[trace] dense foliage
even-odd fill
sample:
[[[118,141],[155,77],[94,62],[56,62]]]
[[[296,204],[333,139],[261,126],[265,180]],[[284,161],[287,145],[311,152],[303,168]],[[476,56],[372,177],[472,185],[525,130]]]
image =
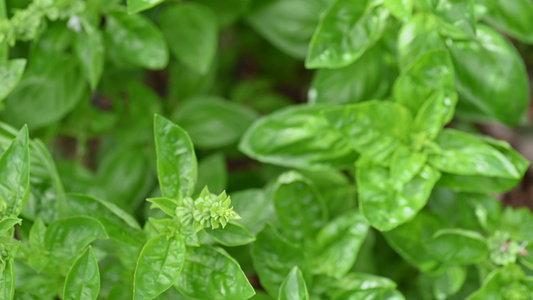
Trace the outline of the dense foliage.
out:
[[[202,299],[206,300],[273,299],[470,299],[533,299],[533,217],[529,209],[504,207],[492,195],[508,191],[519,183],[530,164],[507,143],[480,134],[474,124],[496,122],[509,126],[525,124],[530,95],[529,82],[523,60],[508,37],[522,43],[533,43],[533,1],[525,0],[127,0],[0,0],[0,243],[0,299]]]

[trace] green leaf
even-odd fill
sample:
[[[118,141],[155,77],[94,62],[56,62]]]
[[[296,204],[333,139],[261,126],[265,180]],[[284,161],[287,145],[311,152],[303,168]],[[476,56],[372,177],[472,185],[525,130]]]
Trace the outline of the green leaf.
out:
[[[238,192],[232,193],[231,198],[232,204],[234,208],[234,211],[238,212],[242,219],[234,221],[241,224],[254,236],[260,231],[261,231],[265,224],[275,218],[275,210],[272,201],[263,190],[257,189],[249,189],[245,190],[242,190]]]
[[[140,12],[151,8],[163,2],[165,0],[127,0],[127,12],[130,14],[135,14]]]
[[[4,40],[0,42],[0,63],[4,63],[8,59],[9,51],[9,46],[7,41],[5,40]],[[0,21],[7,19],[7,13],[5,0],[0,0]]]
[[[520,268],[520,267],[514,264],[510,264],[502,268],[492,271],[485,279],[481,287],[467,298],[467,300],[501,299],[528,299],[532,297],[531,287],[531,283],[526,281],[524,277],[524,273]]]
[[[533,43],[533,24],[531,20],[533,17],[533,3],[528,0],[515,0],[511,1],[501,0],[495,0],[495,7],[489,10],[483,19],[492,25],[524,43]]]
[[[227,223],[225,227],[213,230],[209,228],[205,229],[207,233],[214,240],[222,245],[230,247],[245,245],[253,242],[255,239],[246,228],[238,223]]]
[[[3,267],[0,276],[0,299],[5,300],[9,300],[13,299],[15,292],[15,280],[14,259],[9,257],[6,262],[2,262]]]
[[[452,264],[473,264],[482,261],[488,257],[488,247],[486,239],[480,234],[474,231],[458,229],[443,229],[436,232],[431,239],[424,242],[424,246],[427,252],[432,256],[442,262]]]
[[[353,150],[349,149],[348,144],[339,133],[331,129],[326,119],[320,113],[324,106],[316,106],[300,105],[281,110],[260,119],[253,124],[244,135],[239,145],[239,149],[245,154],[264,163],[270,163],[284,166],[308,169],[312,168],[350,166],[357,157]]]
[[[0,157],[0,215],[5,216],[18,216],[28,201],[30,180],[30,163],[29,146],[28,129],[25,125],[11,143],[7,149]]]
[[[156,115],[154,118],[154,131],[156,148],[158,177],[163,197],[179,199],[180,195],[189,196],[194,192],[194,188],[197,180],[197,161],[193,146],[188,134],[180,127],[163,117]]]
[[[172,53],[178,60],[191,69],[202,74],[207,73],[214,59],[217,48],[218,36],[215,13],[209,8],[203,5],[195,3],[185,3],[168,7],[160,14],[159,21]]]
[[[425,211],[422,211],[416,215],[414,219],[390,231],[384,232],[382,233],[388,243],[402,258],[422,271],[427,272],[437,267],[439,263],[436,259],[432,257],[423,246],[424,245],[424,241],[432,237],[434,233],[446,226],[444,222],[434,215]]]
[[[441,149],[436,153],[431,153],[428,158],[428,163],[442,171],[455,174],[464,175],[480,175],[490,177],[496,177],[512,179],[519,179],[522,175],[514,164],[502,153],[490,145],[477,138],[466,133],[451,129],[446,129],[441,132],[435,141]]]
[[[96,239],[104,239],[108,238],[105,228],[100,222],[95,219],[87,217],[72,217],[70,218],[60,219],[50,224],[45,235],[45,246],[50,255],[51,259],[54,264],[60,264],[71,258]]]
[[[457,103],[457,95],[455,91],[454,80],[454,71],[452,62],[447,51],[443,50],[434,50],[423,53],[406,68],[402,72],[395,83],[393,93],[395,101],[402,104],[411,111],[412,115],[420,119],[415,126],[421,130],[425,129],[429,130],[431,139],[435,137],[442,127],[453,118],[455,104]],[[442,97],[437,97],[433,96],[436,90],[441,90]],[[428,104],[425,104],[431,96],[432,101]]]
[[[304,59],[307,53],[309,43],[319,21],[321,15],[334,0],[275,0],[273,1],[260,1],[252,2],[251,8],[246,17],[247,23],[256,31],[271,43],[285,53],[293,57],[300,59]]]
[[[393,16],[404,22],[408,22],[411,18],[414,2],[414,0],[384,0],[383,4]]]
[[[83,30],[75,34],[74,43],[73,48],[81,68],[86,78],[90,84],[92,90],[95,90],[103,72],[105,58],[103,37],[99,30],[88,22],[82,22],[83,26]]]
[[[169,237],[161,234],[155,236],[148,241],[143,248],[137,262],[134,278],[134,300],[148,299],[152,299],[170,288],[178,278],[184,267],[185,259],[187,251],[183,239],[178,236]]]
[[[288,238],[291,242],[301,245],[306,245],[311,242],[311,239],[325,223],[327,219],[327,213],[324,201],[310,181],[298,173],[290,171],[279,176],[277,180],[275,189],[273,193],[273,201],[275,209],[283,235]]]
[[[461,266],[451,266],[449,267],[443,268],[435,273],[437,274],[432,273],[422,274],[422,277],[419,278],[419,283],[422,289],[429,289],[435,299],[448,299],[459,291],[465,282],[466,278],[467,272],[466,268]]]
[[[356,300],[360,299],[371,300],[405,300],[404,296],[397,290],[385,289],[370,289],[372,290],[354,291],[349,291],[339,294],[331,300]]]
[[[236,143],[257,117],[257,113],[249,108],[233,103],[216,96],[198,96],[191,98],[174,112],[170,118],[190,134],[195,146],[208,149],[226,146]]]
[[[347,274],[352,268],[357,258],[361,246],[365,240],[369,227],[367,222],[358,211],[347,212],[326,224],[319,231],[311,248],[315,258],[312,259],[314,272],[341,278]]]
[[[278,300],[309,300],[309,295],[305,280],[301,271],[297,266],[294,266],[285,278],[282,283],[280,287]]]
[[[394,79],[396,71],[383,57],[389,54],[382,45],[378,43],[363,54],[360,59],[345,67],[336,69],[320,69],[315,72],[313,78],[308,94],[308,102],[311,104],[341,104],[354,103],[374,99],[379,99],[385,97],[388,93]]]
[[[497,223],[497,229],[502,232],[508,233],[510,238],[514,240],[521,241],[533,241],[533,216],[531,212],[525,207],[513,209],[510,207],[506,207]]]
[[[324,15],[314,33],[311,41],[305,63],[306,68],[338,68],[347,66],[355,61],[369,48],[379,39],[386,26],[386,22],[388,17],[388,11],[381,6],[377,5],[371,0],[363,0],[355,2],[348,0],[336,0],[329,8]]]
[[[153,204],[151,208],[156,207],[160,209],[166,214],[171,217],[176,217],[176,209],[178,206],[178,201],[173,199],[167,198],[148,198],[147,201]]]
[[[63,291],[63,299],[67,300],[70,299],[75,299],[77,300],[82,299],[86,300],[93,299],[93,300],[97,299],[100,289],[100,275],[98,266],[98,262],[90,245],[85,251],[74,263],[69,270],[65,280],[65,283]]]
[[[476,34],[476,39],[470,40],[452,40],[447,44],[454,63],[456,74],[456,85],[460,100],[457,107],[457,116],[471,120],[484,121],[496,120],[510,126],[515,126],[519,124],[524,116],[529,102],[529,90],[528,79],[524,63],[510,42],[489,27],[479,25]]]
[[[417,152],[413,152],[408,148],[402,147],[396,150],[393,156],[392,161],[390,169],[390,176],[393,181],[400,184],[404,185],[411,181],[422,169],[425,166],[427,158],[426,154]]]
[[[424,13],[416,13],[409,22],[404,24],[399,32],[397,41],[398,55],[398,63],[402,69],[407,66],[419,56],[429,51],[446,48],[438,30],[438,20],[432,15]]]
[[[440,22],[439,26],[439,30],[443,35],[451,37],[455,39],[468,38],[475,36],[476,28],[476,17],[474,8],[474,4],[472,0],[441,0],[436,3],[432,9],[433,13],[438,17]]]
[[[2,82],[2,86],[0,88],[0,101],[4,99],[12,92],[19,82],[22,77],[26,64],[26,59],[14,59],[12,60],[7,60],[4,62],[0,61],[0,82]]]
[[[412,125],[412,116],[406,108],[399,104],[374,100],[358,104],[353,104],[324,110],[323,113],[326,118],[333,128],[341,132],[351,145],[353,149],[365,155],[381,165],[389,165],[393,152],[403,144],[408,144],[409,136]]]
[[[130,15],[120,12],[114,12],[107,15],[105,29],[106,48],[115,53],[128,63],[137,66],[155,70],[164,68],[167,65],[169,57],[167,46],[163,35],[159,29],[152,24],[147,18],[140,14]]]
[[[252,245],[251,254],[254,268],[258,274],[261,284],[270,295],[274,297],[279,294],[279,289],[285,277],[294,266],[298,266],[304,275],[308,275],[310,270],[301,249],[291,244],[278,234],[271,225],[267,225],[257,236],[255,241]]]
[[[15,225],[19,224],[20,225],[22,221],[23,220],[15,217],[4,217],[0,222],[0,235],[4,235],[8,230],[12,229]]]
[[[201,188],[208,186],[210,191],[216,194],[220,194],[221,192],[225,190],[227,184],[228,176],[226,168],[226,160],[224,154],[218,152],[204,158],[199,162],[198,167],[198,182],[196,186],[196,192],[201,192]]]
[[[205,246],[188,248],[184,267],[177,280],[174,286],[183,294],[196,299],[209,300],[213,299],[226,300],[242,300],[247,299],[255,294],[254,290],[237,262],[221,249]]]
[[[29,235],[29,244],[34,251],[36,252],[40,252],[45,250],[45,236],[47,229],[46,225],[42,219],[41,218],[37,218],[31,228]]]

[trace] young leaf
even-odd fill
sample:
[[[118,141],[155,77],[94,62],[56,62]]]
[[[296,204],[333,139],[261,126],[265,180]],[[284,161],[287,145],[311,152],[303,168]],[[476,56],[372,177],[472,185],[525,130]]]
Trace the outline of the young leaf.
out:
[[[284,166],[308,169],[324,167],[335,167],[352,165],[357,156],[353,150],[349,149],[348,145],[341,135],[330,127],[326,119],[319,113],[325,106],[314,106],[300,105],[281,110],[258,120],[252,125],[244,135],[239,145],[239,149],[247,155],[262,162],[276,164]]]
[[[30,178],[30,163],[29,146],[28,129],[25,125],[11,143],[9,147],[0,157],[0,214],[3,216],[18,216],[28,201]]]
[[[496,120],[510,126],[515,126],[519,124],[526,111],[529,101],[529,88],[527,76],[524,64],[514,47],[502,36],[488,27],[479,24],[475,40],[454,40],[447,44],[454,63],[456,74],[456,85],[460,98],[457,108],[457,116],[465,118],[484,121]],[[499,80],[503,77],[507,80]]]
[[[15,280],[14,259],[9,257],[6,262],[2,262],[2,271],[0,274],[0,299],[8,300],[13,299],[15,292]]]
[[[69,218],[61,219],[50,224],[46,232],[44,241],[47,252],[49,251],[52,262],[56,264],[60,264],[71,258],[96,239],[105,239],[108,237],[105,229],[101,223],[95,219],[87,217],[73,217]]]
[[[438,20],[432,15],[424,13],[416,13],[409,22],[403,25],[399,33],[397,42],[398,54],[398,62],[402,70],[418,57],[428,51],[446,48],[438,30]]]
[[[104,51],[104,44],[102,35],[99,30],[88,22],[83,22],[83,30],[75,34],[74,42],[74,46],[73,48],[81,68],[86,78],[90,84],[92,90],[95,90],[97,86],[104,69],[104,62],[105,58]]]
[[[298,266],[302,271],[304,275],[310,274],[309,271],[308,262],[302,254],[302,250],[291,244],[279,235],[271,225],[267,225],[257,236],[255,241],[252,245],[251,254],[254,267],[259,277],[261,284],[270,295],[275,296],[279,295],[279,289],[285,277],[294,266]]]
[[[178,60],[191,69],[204,75],[209,69],[213,61],[217,48],[218,37],[216,19],[215,15],[211,9],[203,5],[195,3],[185,3],[166,8],[160,15],[159,21],[172,53]]]
[[[63,299],[67,300],[74,299],[94,300],[97,299],[100,289],[100,275],[98,266],[98,262],[90,245],[77,260],[73,264],[67,274],[65,281],[63,292]]]
[[[353,104],[324,110],[323,114],[331,125],[332,127],[341,132],[351,145],[353,149],[363,154],[371,159],[381,165],[389,165],[393,152],[403,144],[407,144],[412,125],[412,116],[408,110],[400,104],[389,102],[384,102],[375,100],[357,104]]]
[[[164,68],[168,62],[169,56],[166,42],[160,30],[151,23],[147,18],[140,14],[134,15],[130,15],[120,12],[114,12],[107,15],[106,19],[105,34],[106,42],[108,45],[107,49],[114,52],[115,54],[133,65],[155,70]]]
[[[305,281],[305,280],[301,271],[297,266],[294,266],[285,278],[282,283],[280,287],[278,300],[309,300],[309,295]]]
[[[151,8],[163,2],[165,0],[127,0],[127,12],[130,14],[135,14],[140,12]]]
[[[391,164],[390,171],[390,176],[393,181],[394,182],[405,185],[413,179],[422,169],[425,165],[427,160],[427,155],[423,153],[415,152],[406,147],[401,147],[394,153]]]
[[[26,59],[12,59],[4,62],[0,61],[0,81],[2,84],[0,87],[0,101],[6,98],[16,86],[19,82],[22,77],[26,64]],[[1,48],[1,42],[0,45]]]
[[[414,3],[414,0],[384,0],[383,4],[393,16],[404,22],[408,22],[411,17]]]
[[[199,247],[191,247],[187,249],[186,260],[182,271],[179,275],[177,280],[175,286],[181,293],[194,299],[209,300],[213,299],[226,300],[241,300],[248,299],[255,294],[254,290],[237,262],[232,258],[223,250],[206,246]]]
[[[233,223],[231,222],[226,224],[225,228],[217,229],[213,230],[209,228],[205,229],[207,234],[214,240],[222,245],[230,247],[240,246],[248,244],[255,240],[254,236],[251,235],[246,228],[238,223]]]
[[[41,218],[37,218],[32,226],[29,235],[29,244],[31,247],[35,252],[44,251],[45,249],[45,236],[47,228],[45,223],[44,222]]]
[[[467,298],[467,300],[501,299],[511,299],[515,298],[519,299],[521,298],[526,299],[531,298],[532,295],[531,288],[526,285],[527,283],[524,279],[524,273],[520,268],[520,267],[514,264],[510,264],[502,268],[492,271],[485,279],[481,287]],[[512,297],[514,293],[514,297]]]
[[[477,232],[459,229],[444,229],[436,232],[430,240],[424,242],[424,246],[427,252],[433,257],[444,263],[463,264],[472,264],[480,262],[488,257],[488,247],[486,239]]]
[[[154,118],[154,130],[157,159],[157,168],[159,181],[163,197],[179,199],[180,195],[187,196],[192,195],[197,179],[197,161],[193,146],[188,134],[180,127],[163,117],[156,115]]]
[[[329,8],[321,20],[312,38],[307,56],[305,62],[306,68],[338,68],[347,66],[355,61],[380,38],[385,28],[388,15],[388,11],[380,5],[376,5],[373,0],[364,0],[353,2],[350,0],[336,0]]]
[[[0,235],[4,235],[8,230],[12,229],[15,225],[19,224],[20,225],[22,221],[23,220],[18,218],[12,217],[4,217],[0,222]]]
[[[166,214],[171,217],[176,217],[176,209],[178,205],[178,204],[177,200],[172,199],[168,198],[162,198],[151,198],[147,199],[147,201],[153,203],[152,209],[154,206],[160,209]]]
[[[291,171],[284,173],[278,178],[275,190],[274,189],[273,200],[276,212],[282,232],[291,242],[301,245],[306,245],[315,234],[325,223],[327,219],[327,213],[324,201],[310,181],[296,172]]]
[[[501,30],[524,43],[533,43],[533,24],[531,20],[533,17],[533,3],[528,0],[515,0],[511,1],[501,0],[495,0],[496,4],[494,9],[490,9],[484,18],[488,23]]]
[[[177,279],[184,266],[186,251],[185,244],[182,238],[178,236],[169,237],[165,235],[161,234],[155,236],[148,241],[143,248],[139,257],[135,270],[134,280],[133,299],[136,300],[152,299],[165,291],[171,287]]]

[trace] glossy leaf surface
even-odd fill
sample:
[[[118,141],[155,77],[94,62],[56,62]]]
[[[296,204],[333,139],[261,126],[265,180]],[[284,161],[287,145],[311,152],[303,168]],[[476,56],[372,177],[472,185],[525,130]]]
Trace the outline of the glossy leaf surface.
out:
[[[278,300],[309,300],[309,295],[305,281],[305,280],[301,271],[296,265],[289,273],[285,278],[280,287],[279,295]]]
[[[83,300],[97,299],[100,289],[100,275],[98,266],[98,262],[90,246],[74,263],[68,272],[65,282],[63,293],[63,299],[85,299]]]
[[[0,101],[6,98],[16,86],[22,77],[26,64],[26,59],[15,59],[7,61],[3,62],[0,62],[0,82],[2,82],[2,86],[0,88]]]

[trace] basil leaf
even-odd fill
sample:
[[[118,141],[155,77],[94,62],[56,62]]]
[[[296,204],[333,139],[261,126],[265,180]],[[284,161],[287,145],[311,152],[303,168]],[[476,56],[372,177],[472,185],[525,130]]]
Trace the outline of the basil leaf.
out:
[[[317,27],[311,41],[305,63],[306,68],[338,68],[347,66],[355,61],[370,47],[380,38],[386,26],[386,22],[388,17],[388,11],[381,6],[377,5],[371,0],[363,0],[355,2],[348,0],[336,0],[325,13]]]
[[[66,277],[63,292],[63,299],[93,299],[93,300],[97,299],[100,289],[100,275],[98,266],[98,262],[90,246],[85,251],[74,263],[69,270]]]
[[[454,63],[456,74],[456,85],[460,100],[457,107],[457,116],[472,120],[487,121],[496,120],[510,126],[515,126],[519,124],[526,111],[529,101],[529,86],[525,67],[516,50],[504,37],[488,27],[480,25],[476,32],[476,39],[463,41],[455,40],[447,43]],[[505,81],[499,80],[506,77]]]
[[[151,8],[163,2],[165,0],[127,0],[127,10],[128,14],[135,14],[140,12]]]
[[[226,161],[225,157],[222,153],[218,152],[207,157],[201,160],[198,165],[198,182],[196,186],[196,192],[199,193],[201,192],[201,188],[208,186],[210,191],[215,194],[221,194],[225,189],[227,184],[228,176],[226,168]]]
[[[12,92],[19,82],[22,77],[26,64],[26,59],[14,59],[12,60],[7,60],[4,62],[0,62],[0,82],[2,82],[2,86],[0,88],[0,101],[4,99]]]
[[[474,8],[474,4],[472,0],[443,0],[437,2],[432,9],[433,13],[439,18],[440,22],[439,31],[444,35],[449,36],[455,39],[468,38],[475,36],[476,28],[476,17]]]
[[[208,228],[206,231],[212,239],[224,246],[232,247],[245,245],[251,243],[256,239],[251,235],[246,228],[238,223],[234,223],[230,222],[222,229],[217,229],[213,230]]]
[[[169,7],[163,11],[159,18],[162,29],[173,55],[186,66],[193,70],[203,74],[207,73],[214,59],[217,48],[217,27],[215,15],[211,9],[203,5],[195,3],[187,3]]]
[[[252,245],[251,254],[254,267],[259,277],[261,284],[271,296],[277,296],[281,285],[285,277],[294,266],[298,266],[304,275],[310,274],[306,259],[302,254],[301,249],[291,244],[277,233],[271,225],[267,225],[257,236],[255,241]]]
[[[271,43],[285,53],[295,58],[302,59],[306,57],[308,46],[311,38],[319,21],[321,15],[334,0],[276,0],[272,1],[258,1],[250,3],[251,8],[247,14],[246,19],[247,23],[256,31]]]
[[[394,183],[395,182],[404,185],[411,181],[417,174],[419,174],[426,164],[427,156],[426,154],[417,152],[413,152],[409,149],[405,147],[400,147],[393,155],[390,170],[390,176]]]
[[[322,112],[333,128],[341,132],[348,141],[354,150],[360,152],[374,161],[384,165],[389,165],[393,152],[403,144],[407,144],[412,125],[412,117],[409,111],[401,105],[396,103],[377,101],[368,101],[363,103],[347,105],[341,107],[326,109]]]
[[[161,197],[163,198],[148,198],[147,201],[153,204],[151,208],[152,208],[156,207],[160,209],[166,214],[171,217],[176,217],[176,209],[178,206],[178,201],[173,199],[167,198]]]
[[[273,201],[276,212],[283,235],[288,238],[291,242],[302,245],[307,244],[316,233],[325,223],[327,219],[326,207],[322,198],[310,181],[296,172],[288,172],[282,174],[277,180],[273,195]]]
[[[0,222],[0,235],[4,235],[8,230],[12,229],[15,225],[19,224],[20,225],[22,221],[23,220],[18,218],[12,217],[4,217]]]
[[[152,299],[165,291],[171,287],[177,279],[184,267],[186,252],[185,244],[182,238],[178,236],[169,237],[161,234],[153,237],[145,244],[141,252],[136,265],[134,279],[133,296],[133,300]]]
[[[183,271],[179,275],[177,280],[175,286],[182,294],[197,299],[208,300],[212,299],[229,300],[242,300],[247,299],[256,294],[254,290],[237,262],[221,249],[205,246],[199,247],[188,247]]]
[[[445,48],[444,42],[438,32],[438,20],[432,15],[424,13],[416,13],[409,22],[403,25],[399,33],[397,42],[398,54],[398,62],[402,70],[419,56],[429,51]]]
[[[312,251],[315,257],[312,259],[314,272],[341,278],[347,274],[352,268],[358,256],[359,250],[367,235],[369,227],[363,216],[358,212],[347,212],[326,224],[320,229],[312,246]]]
[[[81,68],[93,91],[95,90],[102,75],[104,67],[105,56],[104,49],[104,43],[102,35],[95,27],[88,22],[83,22],[83,30],[74,35],[74,42],[73,49]]]
[[[9,51],[9,46],[7,40],[4,39],[4,40],[0,42],[0,63],[4,63],[8,59]],[[7,13],[5,0],[0,0],[0,21],[7,19]]]
[[[315,72],[308,94],[308,102],[311,104],[343,104],[360,102],[365,100],[378,99],[385,97],[389,91],[396,71],[390,64],[383,59],[384,56],[389,54],[382,45],[378,43],[362,55],[360,59],[345,67],[336,69],[320,69]]]
[[[280,287],[279,295],[278,300],[309,300],[309,295],[306,284],[305,280],[301,271],[297,266],[294,266],[285,278],[282,283]]]
[[[197,180],[197,164],[196,155],[191,141],[188,134],[180,127],[163,117],[156,115],[154,118],[154,131],[156,148],[158,177],[163,197],[178,199],[180,194],[184,196],[190,196],[194,191],[194,187]]]
[[[533,17],[533,3],[528,0],[515,0],[511,1],[499,0],[494,0],[495,4],[493,9],[488,10],[488,12],[484,17],[485,20],[492,25],[524,43],[533,43],[533,25],[531,21]]]
[[[404,22],[408,22],[411,18],[413,7],[415,1],[413,0],[384,0],[383,4],[393,16]]]
[[[514,264],[510,264],[502,268],[492,271],[485,279],[481,287],[467,298],[467,300],[497,299],[510,299],[523,297],[528,298],[532,297],[531,287],[531,283],[526,281],[524,277],[524,273],[520,268],[520,267]]]
[[[15,280],[14,259],[9,257],[6,262],[2,262],[2,271],[0,274],[0,299],[13,299],[15,292]]]
[[[31,228],[29,236],[29,244],[33,250],[37,252],[44,251],[45,249],[45,236],[47,228],[46,225],[41,218],[37,218]]]
[[[508,233],[510,238],[519,241],[533,241],[533,234],[531,230],[533,229],[533,217],[530,212],[526,208],[522,208],[512,209],[508,206],[503,212],[500,217],[497,224],[497,228],[499,231]]]
[[[327,167],[351,166],[357,156],[354,151],[347,147],[347,143],[339,133],[331,129],[327,121],[320,113],[322,106],[314,106],[300,105],[278,111],[256,121],[244,135],[239,145],[239,149],[246,155],[265,163],[271,163],[289,167],[295,167],[307,169]]]
[[[268,197],[264,191],[259,189],[247,189],[232,193],[231,198],[234,211],[238,212],[242,219],[234,221],[241,224],[254,236],[263,229],[264,225],[276,217],[274,207],[270,197]]]
[[[473,264],[482,261],[488,257],[488,247],[486,239],[477,232],[459,229],[443,229],[436,232],[431,239],[424,242],[424,247],[429,254],[440,261],[445,263],[462,264]]]
[[[150,22],[147,18],[140,14],[134,15],[130,15],[120,12],[113,12],[106,16],[105,33],[106,49],[110,50],[112,56],[118,57],[130,64],[137,66],[155,70],[164,68],[168,62],[169,56],[166,42],[161,31]]]
[[[423,274],[418,280],[421,289],[428,291],[428,295],[430,295],[436,299],[448,299],[459,291],[465,282],[467,274],[466,268],[461,266],[450,266],[442,269],[435,272]]]

